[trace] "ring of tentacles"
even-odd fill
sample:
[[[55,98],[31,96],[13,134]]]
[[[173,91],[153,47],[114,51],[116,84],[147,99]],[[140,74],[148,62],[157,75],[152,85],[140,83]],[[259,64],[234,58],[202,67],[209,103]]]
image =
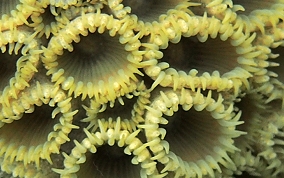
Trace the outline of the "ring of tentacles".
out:
[[[89,177],[108,178],[132,177],[153,178],[168,178],[257,177],[282,178],[284,174],[284,96],[284,75],[283,71],[284,59],[284,0],[249,1],[241,0],[151,0],[50,0],[1,0],[0,6],[0,177],[51,178]]]

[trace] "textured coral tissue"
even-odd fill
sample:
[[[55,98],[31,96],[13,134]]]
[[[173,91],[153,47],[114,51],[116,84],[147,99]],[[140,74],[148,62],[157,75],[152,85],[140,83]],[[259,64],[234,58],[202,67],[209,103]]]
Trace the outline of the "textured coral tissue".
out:
[[[284,67],[284,0],[86,0],[1,0],[0,6],[0,178],[171,178],[244,178],[249,177],[284,178]]]

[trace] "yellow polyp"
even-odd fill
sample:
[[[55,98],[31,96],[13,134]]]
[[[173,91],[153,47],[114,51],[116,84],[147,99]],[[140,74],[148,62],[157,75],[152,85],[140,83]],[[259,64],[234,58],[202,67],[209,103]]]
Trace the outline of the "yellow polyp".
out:
[[[255,49],[252,47],[237,47],[236,49],[236,53],[241,54],[245,54],[253,51]]]
[[[204,108],[205,110],[205,108],[207,105],[207,103],[203,103],[205,104],[194,105],[194,109],[198,111],[202,111]]]
[[[226,29],[226,31],[220,35],[220,39],[223,41],[226,41],[231,35],[232,34],[232,30],[230,29]]]
[[[61,108],[57,108],[53,110],[52,114],[52,118],[55,118],[57,114],[61,112]]]
[[[9,43],[9,48],[8,52],[11,56],[12,54],[12,52],[15,51],[15,54],[17,54],[17,51],[14,50],[15,45],[15,43]]]
[[[207,162],[208,161],[209,162],[209,166],[213,168],[213,169],[217,169],[219,173],[220,172],[221,173],[222,172],[220,167],[216,161],[212,156],[207,155],[205,158]]]
[[[71,154],[73,158],[80,159],[78,158],[82,157],[82,152],[81,154],[80,149],[79,151],[77,147],[76,147],[72,149]]]
[[[237,62],[238,60],[238,63],[245,65],[252,66],[256,66],[258,65],[254,62],[255,61],[250,58],[238,57]]]
[[[62,144],[66,142],[66,141],[70,141],[70,140],[66,134],[64,132],[60,131],[59,130],[57,138],[56,139],[56,140],[58,144]]]
[[[21,147],[18,149],[17,157],[16,155],[16,161],[23,161],[24,159],[24,157],[27,152],[27,147],[23,146],[19,146]]]
[[[2,71],[0,81],[10,81],[5,84],[0,82],[0,159],[2,171],[17,177],[54,177],[48,173],[51,166],[59,177],[88,177],[87,172],[99,170],[92,157],[101,154],[99,149],[104,145],[123,148],[130,157],[127,163],[137,164],[138,173],[134,177],[237,177],[245,172],[252,176],[281,177],[283,173],[282,125],[283,91],[281,52],[284,38],[283,25],[283,0],[239,2],[230,0],[205,0],[193,2],[168,0],[156,2],[124,0],[87,1],[69,0],[55,0],[49,1],[21,0],[15,3],[2,2],[4,12],[15,9],[8,14],[2,14],[0,25],[0,48],[7,59],[3,59],[1,65],[9,71],[13,65],[15,69],[11,75]],[[48,124],[39,127],[38,119],[28,122],[26,116],[36,113],[38,108],[45,105],[53,107],[48,114]],[[178,47],[172,51],[172,63],[162,61],[171,49],[171,42],[180,45],[184,39],[198,42],[201,48],[196,55],[190,55],[191,51],[198,48],[192,46]],[[12,126],[20,122],[26,128],[18,132],[1,133],[8,125]],[[263,104],[256,97],[252,98],[262,110],[254,107],[243,98],[252,94],[263,98]],[[104,171],[99,174],[105,177],[114,169],[107,167],[113,162],[106,162]],[[46,9],[51,12],[55,19],[50,19],[42,15]],[[80,49],[76,47],[85,39],[90,40]],[[194,64],[185,64],[194,57],[200,68]],[[171,128],[182,127],[175,130],[172,142],[170,138]],[[246,117],[245,108],[249,108],[251,116]],[[183,56],[191,56],[182,62],[178,60]],[[83,50],[90,51],[89,55],[83,56]],[[17,146],[5,145],[9,140]],[[189,141],[193,149],[187,147],[185,141]],[[244,101],[244,108],[238,108],[241,101]],[[178,150],[190,150],[184,155]],[[143,80],[145,85],[140,89],[139,85]],[[174,117],[186,118],[180,122]],[[21,140],[25,145],[16,145]],[[15,61],[10,67],[7,62]],[[182,69],[176,69],[177,62]],[[220,43],[210,43],[211,39]],[[42,145],[36,145],[37,141],[41,141]],[[133,177],[130,169],[128,177]],[[15,148],[13,152],[5,149]],[[28,139],[30,134],[35,139]],[[43,123],[45,118],[39,117]],[[32,125],[34,131],[29,132]],[[129,106],[128,102],[136,103]],[[206,57],[205,52],[211,52]],[[13,60],[12,55],[18,55]],[[200,119],[194,121],[200,114]],[[37,139],[41,134],[43,139]],[[108,155],[101,159],[112,156]]]
[[[158,76],[154,83],[152,85],[150,90],[152,90],[158,86],[161,82],[162,81],[163,81],[166,75],[166,73],[162,71]]]
[[[56,71],[56,73],[52,75],[52,81],[55,82],[60,78],[61,78],[61,77],[64,73],[64,69],[60,69],[60,71],[59,69],[57,73]],[[50,75],[48,74],[52,72],[48,72],[47,75]]]
[[[195,163],[191,162],[190,161],[189,165],[192,170],[193,168],[193,171],[196,175],[197,173],[198,178],[202,178],[202,171],[201,170]]]
[[[215,0],[207,4],[206,5],[207,8],[213,7],[222,3],[223,0]]]
[[[85,128],[84,131],[87,136],[92,144],[98,145],[102,145],[103,144],[103,140],[98,137],[95,135],[91,135],[90,131],[89,133]]]
[[[260,51],[255,51],[257,52],[252,52],[242,55],[246,58],[248,58],[253,59],[251,58],[256,58],[262,54],[262,52]]]
[[[205,176],[208,172],[211,177],[214,177],[214,174],[212,168],[203,160],[198,161],[197,163],[201,169],[202,172]]]
[[[80,80],[77,84],[77,85],[74,91],[75,97],[80,96],[78,95],[82,94],[84,86],[84,83],[81,81]]]
[[[10,162],[13,162],[14,156],[12,155],[13,153],[16,149],[16,145],[15,144],[11,144],[6,148],[6,152],[4,154],[4,161],[5,161],[9,158],[10,158]]]

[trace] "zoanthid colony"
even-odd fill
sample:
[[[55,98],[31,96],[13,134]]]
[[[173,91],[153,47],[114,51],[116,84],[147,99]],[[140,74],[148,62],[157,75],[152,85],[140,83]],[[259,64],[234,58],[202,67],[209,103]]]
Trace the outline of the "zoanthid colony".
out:
[[[0,5],[0,158],[1,171],[0,177],[47,178],[132,178],[136,177],[147,178],[236,178],[247,177],[280,178],[284,177],[284,67],[284,0],[278,0],[148,0],[1,0]]]

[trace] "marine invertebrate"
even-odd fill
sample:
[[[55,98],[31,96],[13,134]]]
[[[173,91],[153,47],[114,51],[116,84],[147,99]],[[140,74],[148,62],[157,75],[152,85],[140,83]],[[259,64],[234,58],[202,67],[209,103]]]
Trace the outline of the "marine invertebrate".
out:
[[[82,99],[89,97],[95,97],[99,102],[103,103],[108,100],[114,101],[115,98],[130,92],[135,88],[135,84],[138,80],[136,74],[143,75],[138,69],[142,66],[139,62],[140,57],[136,57],[135,52],[137,49],[136,45],[139,45],[139,41],[134,41],[125,47],[119,41],[119,36],[116,30],[121,25],[119,21],[106,14],[102,14],[98,13],[92,13],[84,14],[70,22],[64,29],[60,30],[59,34],[53,37],[50,41],[47,49],[45,49],[43,62],[48,71],[47,75],[52,75],[52,80],[57,85],[61,84],[63,89],[68,91],[69,95],[74,93],[75,97],[82,95]],[[93,50],[89,50],[88,45],[92,44],[96,46]],[[110,36],[105,32],[105,28],[109,29]],[[79,35],[87,36],[88,37],[80,37]],[[101,51],[105,51],[106,52],[101,54]],[[75,44],[71,44],[74,40]],[[120,56],[116,58],[114,55]],[[72,59],[72,63],[68,62]],[[88,35],[89,31],[92,33]],[[75,26],[79,28],[74,28]]]
[[[205,12],[206,13],[210,16],[220,16],[220,14],[225,14],[225,11],[228,9],[232,8],[233,4],[233,2],[232,1],[214,0],[193,0],[193,2],[197,2],[201,4],[199,6],[191,7],[190,8],[195,15],[198,15],[203,16]]]
[[[120,120],[121,128],[130,132],[137,130],[137,124],[144,122],[143,116],[145,111],[145,105],[149,103],[150,92],[146,88],[146,87],[143,81],[133,92],[129,93],[122,97],[118,97],[116,101],[114,102],[111,101],[107,103],[102,103],[104,104],[99,103],[95,100],[91,100],[90,106],[86,108],[87,113],[87,117],[81,121],[89,124],[87,128],[92,130],[94,132],[99,126],[98,121],[99,121],[108,128],[113,128],[116,123],[118,119]],[[125,112],[121,113],[122,109]]]
[[[149,44],[147,49],[152,53],[144,55],[145,63],[151,64],[145,67],[144,66],[145,73],[155,80],[155,85],[170,86],[175,89],[185,87],[194,90],[197,88],[225,91],[232,89],[236,96],[239,92],[241,87],[246,88],[250,88],[249,79],[251,77],[260,70],[260,66],[256,66],[258,62],[263,55],[262,51],[252,45],[251,42],[255,39],[256,35],[254,34],[248,37],[241,32],[241,28],[233,33],[233,27],[229,24],[223,24],[218,20],[214,18],[207,18],[206,15],[203,17],[188,17],[187,32],[183,33],[179,40],[171,42],[165,50],[162,50],[165,56],[151,52],[157,50],[157,47]],[[222,63],[223,59],[226,54],[226,59],[231,63]],[[176,20],[173,19],[168,21],[171,22],[173,27]],[[222,52],[225,48],[227,53]],[[183,28],[182,26],[174,28]],[[189,48],[189,52],[185,50]]]
[[[37,6],[35,6],[36,2],[36,0],[25,0],[19,1],[14,0],[10,1],[1,1],[1,6],[0,10],[1,14],[0,25],[0,31],[8,30],[9,29],[11,30],[16,27],[23,24],[28,24],[27,18],[28,20],[28,18],[32,13],[38,11]]]
[[[1,137],[1,149],[0,153],[1,161],[1,169],[7,172],[11,172],[15,175],[19,175],[22,177],[27,176],[37,169],[42,168],[40,164],[41,160],[48,162],[52,165],[51,154],[53,153],[59,154],[60,145],[69,140],[68,135],[71,130],[77,126],[72,125],[73,115],[78,111],[72,111],[71,106],[69,102],[71,98],[68,98],[64,92],[58,88],[56,90],[51,83],[39,83],[45,80],[38,81],[41,77],[37,76],[30,84],[30,87],[20,92],[18,101],[17,99],[10,103],[14,106],[10,110],[16,114],[16,119],[10,123],[2,124],[7,120],[1,120],[1,127],[0,131]],[[22,168],[23,166],[27,166],[24,170],[27,169],[32,171],[24,172],[16,167]],[[13,119],[11,116],[6,119]]]
[[[9,99],[13,97],[17,99],[18,92],[28,86],[28,82],[32,77],[37,70],[36,68],[39,60],[39,56],[40,52],[37,40],[33,39],[32,33],[29,28],[23,26],[18,28],[1,32],[0,36],[1,46],[1,58],[0,62],[1,66],[1,71],[0,94],[0,103],[2,104],[4,103],[9,106]]]
[[[180,16],[187,14],[193,14],[188,7],[193,6],[198,6],[199,3],[188,2],[183,0],[179,0],[175,1],[171,0],[162,1],[158,0],[151,1],[151,3],[144,1],[137,2],[132,0],[115,0],[109,2],[109,5],[111,13],[118,18],[128,22],[129,24],[128,26],[138,32],[140,38],[146,35],[150,35],[152,39],[155,39],[155,42],[163,44],[163,46],[167,46],[163,43],[168,43],[168,39],[172,36],[167,36],[168,34],[163,32],[163,26],[167,26],[166,22],[164,25],[164,19],[169,15],[174,14]]]
[[[267,106],[271,109],[269,113],[268,111],[265,116],[266,119],[262,122],[266,123],[262,125],[261,139],[260,144],[262,144],[260,147],[258,144],[257,150],[258,148],[261,152],[258,154],[267,161],[268,166],[267,169],[272,173],[270,174],[274,177],[282,177],[283,175],[283,165],[282,167],[283,159],[283,118],[282,101],[278,99],[272,102]]]
[[[79,6],[83,4],[83,0],[52,0],[48,1],[46,0],[42,0],[45,1],[49,2],[52,6],[58,7],[62,7],[60,8],[66,9],[71,6]]]
[[[150,148],[154,155],[153,159],[163,164],[161,173],[168,172],[170,177],[180,177],[182,176],[191,177],[207,175],[214,176],[214,170],[216,169],[221,172],[219,163],[229,169],[235,169],[231,159],[228,157],[227,152],[233,152],[238,150],[233,144],[233,139],[243,134],[234,128],[243,122],[239,121],[240,113],[232,116],[232,106],[226,109],[222,103],[222,98],[220,95],[217,101],[211,98],[211,91],[209,91],[207,97],[202,95],[199,89],[196,93],[186,89],[174,91],[167,88],[157,88],[156,93],[152,96],[150,106],[146,107],[147,111],[145,115],[145,125],[139,126],[145,129],[146,137]],[[207,127],[215,127],[210,129]]]
[[[267,137],[267,134],[270,135],[270,131],[263,129],[263,122],[267,121],[267,116],[270,112],[269,107],[265,103],[265,98],[255,92],[247,91],[239,96],[235,101],[235,112],[242,112],[240,120],[245,123],[238,126],[237,125],[237,129],[247,133],[235,139],[235,144],[237,148],[241,150],[240,152],[235,155],[231,155],[238,169],[230,174],[241,175],[243,171],[252,176],[268,175],[272,174],[272,170],[267,168],[270,164],[263,160],[261,156],[261,152],[266,152],[269,146],[268,145],[271,141],[272,137]],[[273,154],[272,152],[270,156]]]
[[[256,31],[260,31],[264,34],[265,27],[269,27],[273,26],[274,27],[279,23],[280,19],[283,19],[283,13],[280,11],[283,11],[283,1],[281,0],[264,1],[262,4],[257,1],[249,1],[249,2],[241,0],[228,1],[224,0],[215,0],[211,1],[205,0],[201,0],[201,4],[207,8],[198,8],[194,9],[197,14],[202,14],[205,12],[209,14],[218,18],[224,23],[229,22],[233,24],[237,28],[242,28],[246,35],[251,32]]]
[[[265,34],[259,35],[255,42],[259,49],[266,51],[262,61],[260,61],[258,65],[263,66],[263,69],[257,73],[254,77],[254,81],[256,84],[257,91],[259,91],[268,97],[267,102],[273,101],[273,100],[282,98],[283,87],[282,86],[283,81],[281,72],[282,60],[281,60],[283,56],[282,52],[284,35],[283,26],[283,22],[276,25],[280,28],[268,28]]]
[[[81,15],[81,13],[86,13],[95,12],[97,8],[102,8],[102,4],[98,3],[94,5],[90,6],[90,4],[84,3],[83,5],[73,6],[69,7],[68,9],[64,9],[64,8],[60,6],[60,7],[53,6],[51,3],[50,5],[48,0],[43,2],[37,2],[37,6],[39,7],[39,11],[35,12],[30,16],[29,21],[30,21],[29,26],[34,28],[35,33],[37,34],[39,38],[44,35],[47,39],[48,38],[52,35],[57,35],[59,30],[60,30],[66,26],[70,21],[77,17]]]
[[[54,169],[54,171],[58,173],[63,177],[68,177],[72,176],[75,177],[82,176],[86,177],[93,175],[97,177],[108,177],[119,176],[126,177],[139,176],[144,177],[156,173],[155,164],[150,158],[151,156],[149,151],[137,136],[139,129],[132,133],[130,133],[126,130],[121,129],[120,124],[120,119],[118,119],[113,129],[112,128],[108,129],[102,123],[97,131],[91,133],[85,129],[86,138],[81,143],[74,141],[76,146],[74,147],[69,155],[64,154],[64,161],[65,169]],[[110,166],[112,171],[108,171]],[[140,163],[140,166],[134,166]],[[94,154],[98,152],[101,154]],[[134,156],[127,156],[132,154]]]
[[[260,30],[260,31],[264,32],[264,27],[268,26],[272,26],[274,27],[279,23],[280,19],[283,19],[283,13],[280,12],[283,11],[284,6],[283,5],[283,1],[281,0],[265,1],[266,2],[260,4],[256,1],[253,1],[247,2],[240,0],[236,0],[238,1],[234,1],[233,6],[232,8],[236,7],[236,12],[238,15],[236,19],[235,20],[235,24],[236,26],[245,24],[245,30],[248,32]],[[225,20],[230,20],[230,16],[226,14],[225,18],[227,19]]]
[[[272,48],[271,52],[270,59],[269,59],[274,65],[269,66],[267,69],[269,71],[271,78],[269,82],[270,86],[273,85],[274,89],[274,91],[273,93],[269,93],[265,92],[268,96],[269,97],[267,101],[269,101],[268,102],[273,100],[280,99],[284,102],[283,99],[283,85],[284,79],[282,73],[282,69],[278,66],[282,66],[283,64],[282,57],[283,59],[283,46],[279,46],[276,48]],[[276,75],[277,77],[277,78],[275,77]],[[282,104],[283,106],[283,103]]]
[[[3,162],[3,158],[0,158],[1,166],[2,166],[1,169],[7,171],[5,172],[1,172],[1,176],[6,178],[11,177],[9,178],[20,177],[25,177],[29,178],[40,177],[53,177],[57,176],[56,173],[51,170],[51,165],[45,160],[40,160],[40,165],[45,169],[37,169],[35,163],[25,164],[22,162],[16,162],[16,161],[11,163],[10,160],[4,160]]]
[[[33,13],[30,18],[30,22],[29,26],[34,28],[35,33],[40,37],[44,35],[48,38],[51,36],[49,35],[54,35],[58,33],[58,31],[65,26],[67,22],[65,21],[64,23],[64,16],[58,16],[57,12],[55,12],[54,8],[53,8],[49,5],[40,4],[42,5],[41,10],[36,13]]]
[[[176,1],[170,0],[163,1],[157,0],[151,1],[150,3],[146,1],[142,1],[138,2],[131,0],[111,0],[113,1],[109,1],[109,6],[112,13],[118,18],[123,18],[128,15],[129,15],[133,16],[130,18],[134,18],[138,19],[139,23],[142,24],[146,24],[150,25],[152,22],[159,21],[159,18],[163,15],[165,15],[175,10],[178,11],[183,11],[191,13],[190,12],[190,10],[186,9],[190,6],[195,6],[199,5],[198,3],[186,2],[188,1],[180,0]]]
[[[282,67],[284,31],[283,14],[284,0],[251,1],[237,0],[155,0],[151,1],[119,0],[22,0],[1,2],[0,12],[3,14],[0,20],[0,45],[2,52],[0,56],[0,176],[27,177],[89,177],[93,176],[124,177],[192,177],[207,178],[218,177],[229,178],[233,177],[258,176],[276,178],[283,177],[283,81]],[[115,169],[118,173],[113,175],[111,169]]]

